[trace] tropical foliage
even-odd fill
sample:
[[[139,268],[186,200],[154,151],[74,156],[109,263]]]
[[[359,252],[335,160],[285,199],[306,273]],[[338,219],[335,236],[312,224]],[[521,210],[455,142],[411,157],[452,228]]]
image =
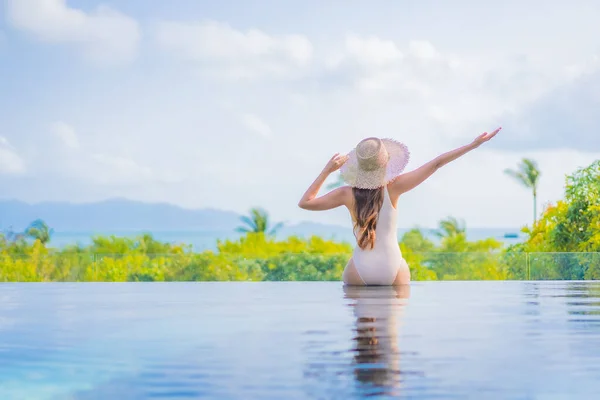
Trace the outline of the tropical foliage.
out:
[[[348,243],[339,243],[314,236],[309,238],[290,237],[283,241],[274,239],[263,232],[250,232],[237,240],[218,241],[215,251],[194,253],[189,246],[164,243],[155,240],[148,234],[136,238],[99,236],[93,238],[89,247],[69,246],[62,249],[48,248],[39,238],[30,243],[23,238],[9,242],[4,236],[0,236],[0,281],[220,281],[225,280],[244,281],[317,280],[322,281],[341,280],[342,272],[352,253],[352,246]],[[404,235],[399,245],[411,268],[412,278],[416,280],[459,279],[505,279],[507,269],[495,252],[502,245],[494,240],[473,242],[467,241],[464,232],[443,237],[440,244],[434,244],[419,230],[415,229]]]
[[[528,236],[528,240],[523,243],[511,247],[507,250],[511,252],[536,253],[531,259],[530,266],[532,276],[543,275],[551,279],[600,279],[600,159],[587,167],[581,168],[566,178],[565,198],[547,207],[539,220],[531,227],[523,230]]]
[[[271,227],[266,211],[255,209],[244,220],[245,235],[237,240],[218,241],[214,251],[195,252],[187,245],[158,242],[149,233],[135,238],[108,236],[94,236],[88,246],[73,245],[58,249],[49,246],[52,230],[42,221],[35,221],[21,234],[10,231],[0,235],[0,281],[261,281],[300,280],[339,281],[352,252],[352,244],[335,242],[314,236],[310,238],[290,237],[285,240],[276,240],[273,235],[280,224]],[[515,279],[600,279],[600,161],[579,170],[566,178],[565,198],[546,208],[537,222],[523,230],[527,235],[527,241],[506,248],[495,239],[469,241],[465,223],[452,217],[440,221],[438,229],[431,239],[421,230],[413,229],[402,236],[399,246],[410,267],[413,280],[492,280]]]
[[[285,241],[277,241],[262,233],[249,233],[239,240],[219,242],[217,251],[191,252],[191,247],[158,242],[149,235],[144,235],[137,238],[95,236],[88,247],[70,246],[59,250],[46,247],[40,240],[29,242],[22,238],[16,241],[8,241],[4,235],[0,235],[0,281],[211,281],[308,280],[339,280],[351,249],[350,245],[328,241],[315,237],[308,239],[292,237]]]

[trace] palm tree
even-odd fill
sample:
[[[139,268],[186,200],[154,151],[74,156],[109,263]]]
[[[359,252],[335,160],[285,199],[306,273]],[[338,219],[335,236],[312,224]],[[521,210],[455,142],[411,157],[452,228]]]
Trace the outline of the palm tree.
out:
[[[506,169],[505,173],[515,179],[527,188],[531,189],[533,194],[533,205],[534,223],[537,221],[537,190],[539,179],[541,174],[535,161],[530,159],[524,158],[518,166],[516,170]]]
[[[447,237],[452,237],[460,234],[464,234],[466,231],[466,229],[464,221],[460,221],[454,217],[449,217],[439,222],[439,229],[435,233],[438,237],[442,238]]]
[[[236,229],[237,232],[244,233],[264,233],[268,235],[274,235],[283,225],[283,223],[278,223],[274,226],[269,229],[269,225],[270,225],[268,213],[264,210],[259,208],[251,208],[249,216],[244,216],[240,217],[241,221],[245,224],[245,226],[241,226]]]
[[[31,223],[25,231],[25,235],[35,240],[39,240],[42,244],[46,244],[50,241],[53,230],[49,228],[47,224],[41,219],[37,219]]]

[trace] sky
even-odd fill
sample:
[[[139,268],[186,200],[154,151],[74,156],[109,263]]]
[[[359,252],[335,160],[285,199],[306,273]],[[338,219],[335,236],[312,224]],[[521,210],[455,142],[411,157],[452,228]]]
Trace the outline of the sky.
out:
[[[151,2],[144,0],[0,0],[0,198],[31,202],[50,201],[88,202],[117,197],[150,202],[167,202],[189,208],[217,208],[244,213],[254,206],[264,207],[275,220],[293,223],[305,220],[325,223],[348,224],[347,210],[339,209],[318,213],[298,209],[297,202],[334,153],[346,153],[366,136],[391,137],[404,142],[411,151],[410,171],[442,153],[471,142],[478,134],[503,126],[497,138],[441,169],[422,185],[400,198],[399,227],[435,227],[440,219],[451,215],[465,220],[468,227],[520,227],[532,221],[532,194],[504,173],[525,157],[536,159],[542,172],[538,193],[540,208],[563,197],[565,175],[600,158],[600,2],[595,0],[551,1],[362,1],[268,0]]]

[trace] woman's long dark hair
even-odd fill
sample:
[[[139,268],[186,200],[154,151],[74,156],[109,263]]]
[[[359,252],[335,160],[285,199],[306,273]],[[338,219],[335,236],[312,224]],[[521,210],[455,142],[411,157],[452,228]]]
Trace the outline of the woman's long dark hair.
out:
[[[355,219],[355,226],[358,230],[357,235],[357,240],[358,246],[362,249],[373,249],[376,236],[376,228],[380,210],[383,204],[385,187],[375,189],[365,189],[353,188],[353,193],[355,201],[354,209]]]

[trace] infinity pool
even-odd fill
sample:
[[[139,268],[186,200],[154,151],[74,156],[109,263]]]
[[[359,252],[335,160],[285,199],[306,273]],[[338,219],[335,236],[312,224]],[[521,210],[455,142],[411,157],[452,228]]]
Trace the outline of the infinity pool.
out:
[[[340,283],[178,283],[0,284],[0,399],[36,400],[41,399],[308,399],[394,398],[437,399],[596,399],[600,388],[600,283],[568,282],[443,282],[413,283],[409,289],[378,288],[344,289]]]

